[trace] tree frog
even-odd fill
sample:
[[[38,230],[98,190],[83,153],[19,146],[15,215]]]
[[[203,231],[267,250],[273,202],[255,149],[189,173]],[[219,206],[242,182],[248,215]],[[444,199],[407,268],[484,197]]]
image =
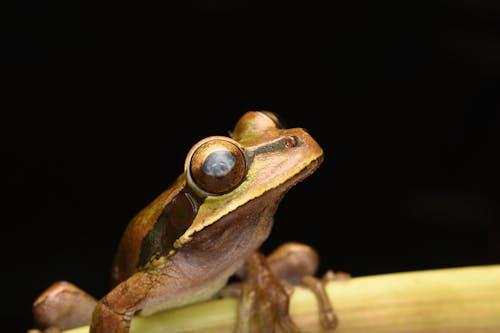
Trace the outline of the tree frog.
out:
[[[273,222],[273,216],[281,199],[290,188],[314,172],[323,160],[323,150],[307,131],[300,128],[285,129],[274,113],[263,111],[250,111],[240,118],[230,136],[210,136],[196,143],[187,154],[183,172],[172,185],[132,219],[123,233],[112,267],[111,277],[113,289],[98,301],[69,282],[57,282],[40,295],[33,305],[35,320],[40,327],[55,330],[90,324],[90,333],[127,333],[134,314],[145,315],[198,302],[233,291],[241,297],[237,332],[250,332],[251,317],[259,316],[262,331],[273,331],[276,324],[286,332],[298,332],[297,326],[288,315],[289,283],[300,283],[310,286],[320,300],[321,320],[325,327],[335,327],[336,319],[320,280],[312,277],[319,261],[313,249],[303,244],[289,243],[281,247],[266,258],[257,250],[269,236]],[[235,288],[225,287],[229,278],[236,274],[242,279]]]

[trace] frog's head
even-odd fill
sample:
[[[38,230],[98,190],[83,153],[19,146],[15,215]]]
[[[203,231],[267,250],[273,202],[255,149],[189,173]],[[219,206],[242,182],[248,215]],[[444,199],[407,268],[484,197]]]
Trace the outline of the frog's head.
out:
[[[202,140],[193,146],[186,157],[184,172],[177,178],[176,182],[136,215],[129,224],[122,238],[113,267],[113,283],[117,283],[159,258],[177,253],[189,253],[190,258],[199,258],[223,266],[237,261],[259,246],[268,236],[272,223],[273,214],[284,193],[298,182],[314,172],[323,159],[322,149],[306,131],[300,128],[285,129],[274,114],[267,112],[247,112],[238,121],[230,137],[214,136]],[[214,259],[225,253],[232,253],[226,258]]]
[[[260,206],[276,207],[283,194],[294,185],[314,172],[323,160],[323,151],[313,138],[302,128],[284,128],[274,113],[267,112],[247,112],[238,121],[230,137],[216,136],[205,138],[193,146],[187,156],[185,164],[185,174],[188,186],[199,196],[205,197],[190,228],[176,241],[176,247],[188,242],[192,235],[219,220],[224,216],[236,212],[239,207],[263,197],[265,193],[273,192],[273,198],[261,201]]]

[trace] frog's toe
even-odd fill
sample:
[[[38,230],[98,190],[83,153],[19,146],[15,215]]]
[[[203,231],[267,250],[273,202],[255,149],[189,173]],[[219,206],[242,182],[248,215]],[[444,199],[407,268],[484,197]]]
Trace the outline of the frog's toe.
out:
[[[325,285],[326,281],[317,278],[312,276],[305,276],[302,281],[302,284],[312,291],[315,295],[318,301],[319,309],[320,322],[323,328],[328,329],[332,329],[336,328],[338,324],[338,320],[327,294],[325,289]]]
[[[326,292],[325,287],[326,283],[330,281],[341,280],[347,280],[350,278],[350,274],[343,272],[339,272],[335,273],[331,270],[328,270],[322,279],[317,278],[313,276],[305,276],[302,280],[302,284],[313,292],[318,300],[320,321],[321,324],[324,329],[335,329],[338,325],[338,319],[336,315],[332,305]]]

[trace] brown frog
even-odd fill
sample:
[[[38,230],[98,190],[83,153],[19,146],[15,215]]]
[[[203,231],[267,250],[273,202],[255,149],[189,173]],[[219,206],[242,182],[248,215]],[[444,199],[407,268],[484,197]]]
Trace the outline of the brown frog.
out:
[[[253,315],[258,314],[261,331],[272,332],[277,324],[286,332],[299,332],[298,328],[287,313],[290,293],[289,283],[301,283],[310,287],[316,294],[320,303],[320,317],[323,326],[333,328],[336,324],[336,318],[324,290],[322,281],[312,277],[318,265],[318,256],[312,248],[298,243],[287,243],[266,258],[257,250],[269,236],[273,222],[273,216],[281,199],[290,188],[314,172],[323,160],[323,150],[306,131],[300,128],[285,129],[274,114],[269,112],[247,112],[238,121],[230,137],[214,136],[203,139],[194,145],[186,156],[184,171],[171,186],[132,219],[123,234],[112,268],[112,290],[98,301],[69,282],[57,282],[44,292],[33,304],[35,320],[40,327],[55,331],[89,324],[91,333],[128,333],[132,317],[136,314],[148,315],[158,311],[170,309],[209,299],[218,295],[236,293],[241,296],[240,315],[236,329],[240,332],[249,332]],[[236,274],[241,278],[241,283],[225,287],[229,278]]]

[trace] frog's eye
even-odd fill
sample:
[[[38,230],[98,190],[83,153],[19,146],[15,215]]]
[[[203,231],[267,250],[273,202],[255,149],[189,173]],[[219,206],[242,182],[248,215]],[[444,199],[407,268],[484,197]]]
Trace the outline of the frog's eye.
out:
[[[230,139],[225,137],[210,137],[201,141],[193,147],[188,155],[186,162],[186,172],[190,183],[208,194],[215,195],[225,194],[238,186],[244,178],[246,171],[246,162],[244,153],[237,143]]]

